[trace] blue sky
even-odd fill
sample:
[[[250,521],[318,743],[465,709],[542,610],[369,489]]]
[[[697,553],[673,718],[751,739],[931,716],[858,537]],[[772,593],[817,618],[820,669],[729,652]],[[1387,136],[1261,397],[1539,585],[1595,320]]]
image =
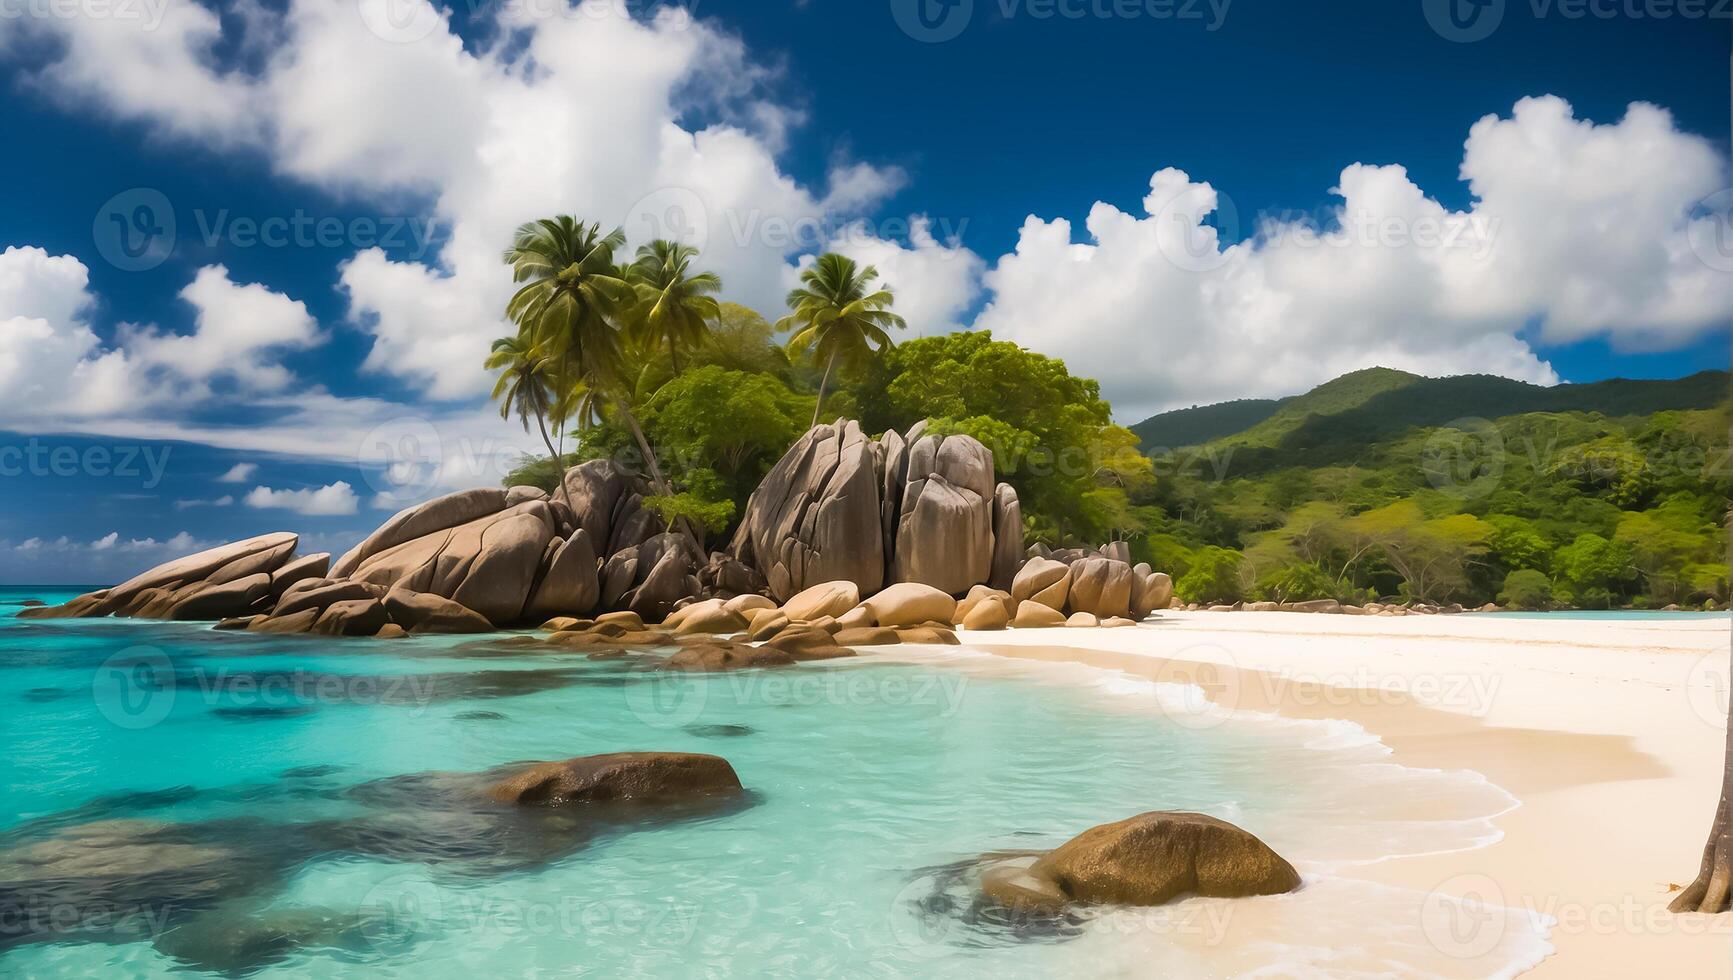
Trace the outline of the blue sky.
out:
[[[186,0],[135,0],[135,23],[109,14],[7,21],[0,43],[6,208],[1,213],[0,380],[0,582],[106,581],[185,547],[288,526],[339,551],[396,507],[444,489],[491,481],[528,441],[487,414],[475,352],[496,333],[501,228],[561,208],[640,231],[657,218],[697,225],[732,297],[771,312],[801,259],[826,244],[879,263],[917,333],[982,325],[1099,377],[1127,423],[1164,407],[1295,391],[1373,362],[1437,373],[1489,371],[1546,383],[1686,373],[1727,364],[1728,290],[1685,245],[1716,216],[1698,202],[1727,186],[1729,23],[1653,3],[1607,19],[1569,2],[1491,2],[1464,37],[1431,0],[1155,2],[986,0],[927,7],[929,30],[913,0],[700,0],[678,12],[636,4],[574,12],[552,0],[470,0],[432,10],[422,0],[196,5]],[[173,216],[173,246],[129,257],[117,231],[143,213],[154,232]],[[254,224],[288,228],[285,243],[254,242]]]

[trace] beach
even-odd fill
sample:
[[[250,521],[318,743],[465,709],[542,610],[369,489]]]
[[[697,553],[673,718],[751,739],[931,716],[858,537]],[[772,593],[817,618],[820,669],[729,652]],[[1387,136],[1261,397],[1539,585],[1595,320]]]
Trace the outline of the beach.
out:
[[[1729,621],[1723,616],[1608,618],[1483,615],[1385,617],[1175,611],[1135,628],[1026,630],[963,633],[964,644],[1007,657],[1079,663],[1172,683],[1196,684],[1220,707],[1297,718],[1347,720],[1379,738],[1404,767],[1476,771],[1519,799],[1521,805],[1495,819],[1503,839],[1473,850],[1390,859],[1347,872],[1379,883],[1462,899],[1465,903],[1422,903],[1427,914],[1454,918],[1430,924],[1448,953],[1459,944],[1465,957],[1503,917],[1477,914],[1478,902],[1522,911],[1547,931],[1555,951],[1525,977],[1635,977],[1664,972],[1673,977],[1733,977],[1733,918],[1668,914],[1669,892],[1693,878],[1720,792],[1729,681]]]

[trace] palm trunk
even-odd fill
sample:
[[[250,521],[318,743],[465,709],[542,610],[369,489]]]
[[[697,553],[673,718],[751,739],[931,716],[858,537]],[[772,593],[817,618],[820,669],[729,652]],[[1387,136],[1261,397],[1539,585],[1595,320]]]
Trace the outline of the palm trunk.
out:
[[[545,419],[547,408],[542,395],[539,391],[535,393],[536,405],[536,416],[538,428],[546,446],[550,450],[558,478],[556,493],[565,487],[565,470],[561,453],[555,446],[547,428]]]
[[[836,360],[836,353],[834,349],[827,362],[827,366],[821,380],[814,412],[810,427],[816,427],[819,423],[822,411],[822,407],[828,385]]]
[[[1733,889],[1733,823],[1730,819],[1730,798],[1733,794],[1733,725],[1729,726],[1721,796],[1696,879],[1677,896],[1668,908],[1675,913],[1698,912],[1714,914],[1728,911],[1730,893]]]
[[[668,337],[668,344],[671,360],[671,364],[674,376],[677,377],[681,374],[681,366],[676,343],[672,333]]]
[[[656,456],[634,414],[622,399],[616,402],[617,409],[627,425],[649,470],[652,485],[658,495],[668,497],[674,496],[671,485],[663,474]],[[677,522],[681,529],[693,542],[701,553],[705,550],[703,539],[685,518],[680,518]]]

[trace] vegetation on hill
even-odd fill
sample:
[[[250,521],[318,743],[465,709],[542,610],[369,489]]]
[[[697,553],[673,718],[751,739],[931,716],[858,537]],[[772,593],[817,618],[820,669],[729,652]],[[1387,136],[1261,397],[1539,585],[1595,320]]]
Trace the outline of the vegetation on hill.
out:
[[[1414,598],[1471,605],[1495,602],[1519,608],[1701,605],[1728,601],[1724,524],[1733,477],[1728,454],[1729,378],[1712,371],[1673,381],[1616,381],[1545,388],[1484,376],[1432,379],[1381,370],[1354,373],[1292,400],[1252,427],[1197,447],[1158,455],[1155,489],[1134,497],[1149,532],[1134,542],[1134,552],[1177,572],[1179,595],[1194,601]]]

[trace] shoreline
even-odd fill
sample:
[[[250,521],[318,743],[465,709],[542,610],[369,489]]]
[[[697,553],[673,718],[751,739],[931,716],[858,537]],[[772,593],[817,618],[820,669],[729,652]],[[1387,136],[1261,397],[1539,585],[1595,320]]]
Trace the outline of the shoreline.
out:
[[[1630,977],[1666,962],[1673,976],[1733,977],[1733,920],[1666,912],[1671,888],[1693,877],[1720,791],[1729,661],[1726,619],[1601,620],[1467,616],[1368,618],[1273,612],[1172,612],[1136,628],[959,632],[964,646],[1002,657],[1086,665],[1170,683],[1195,685],[1220,708],[1295,719],[1348,721],[1382,741],[1395,764],[1418,769],[1473,771],[1517,798],[1519,806],[1492,819],[1503,838],[1475,849],[1393,858],[1341,871],[1343,876],[1465,901],[1453,925],[1476,929],[1476,901],[1516,910],[1545,931],[1554,951],[1524,977]],[[1429,901],[1428,915],[1452,915]],[[1503,918],[1484,913],[1479,928]]]

